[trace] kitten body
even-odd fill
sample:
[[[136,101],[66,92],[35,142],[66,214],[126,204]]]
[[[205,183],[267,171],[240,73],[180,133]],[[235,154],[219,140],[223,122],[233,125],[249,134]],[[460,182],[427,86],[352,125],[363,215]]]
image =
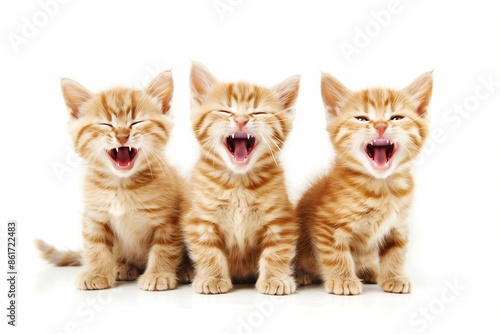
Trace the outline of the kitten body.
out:
[[[83,228],[84,248],[82,253],[84,269],[77,280],[77,287],[83,290],[104,289],[113,286],[116,280],[132,280],[142,273],[138,283],[142,290],[166,290],[175,288],[177,284],[177,271],[183,255],[183,245],[180,221],[184,201],[182,180],[172,166],[165,160],[163,152],[173,123],[169,112],[173,88],[170,70],[160,73],[144,90],[117,88],[94,94],[71,79],[62,79],[62,91],[70,114],[69,129],[76,151],[85,161],[84,201]],[[79,265],[78,252],[61,252],[38,240],[38,246],[45,258],[58,265]]]
[[[291,262],[295,253],[297,233],[296,217],[286,192],[283,170],[277,162],[277,156],[292,125],[293,107],[298,93],[299,77],[293,77],[270,89],[245,83],[221,83],[200,64],[194,63],[191,72],[192,110],[193,129],[201,147],[201,156],[193,171],[190,181],[190,207],[182,224],[191,256],[195,264],[196,272],[193,284],[197,293],[223,293],[231,290],[233,282],[256,282],[258,291],[268,294],[291,294],[297,289],[292,275]]]
[[[427,109],[432,89],[432,73],[426,73],[402,90],[374,89],[352,92],[330,75],[324,74],[322,78],[322,93],[327,115],[327,128],[336,153],[336,159],[329,173],[318,181],[304,194],[297,207],[301,231],[296,262],[298,281],[304,285],[319,280],[323,281],[327,292],[342,295],[354,295],[362,292],[361,282],[379,284],[386,292],[407,293],[411,291],[411,283],[403,272],[408,239],[408,227],[406,221],[411,203],[414,183],[411,171],[411,162],[423,146],[428,130],[428,120]]]

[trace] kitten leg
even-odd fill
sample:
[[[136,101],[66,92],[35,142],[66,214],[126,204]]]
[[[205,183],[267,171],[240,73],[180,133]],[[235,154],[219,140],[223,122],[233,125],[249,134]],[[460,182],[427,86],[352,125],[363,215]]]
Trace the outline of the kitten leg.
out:
[[[291,263],[295,255],[296,247],[297,227],[293,217],[288,216],[273,221],[266,224],[262,231],[261,245],[262,249],[259,261],[259,276],[256,285],[258,291],[265,294],[276,295],[287,295],[296,292],[296,284],[292,274],[292,267]]]
[[[115,284],[115,276],[113,271],[115,267],[115,260],[112,251],[114,238],[113,233],[109,225],[103,220],[99,221],[90,216],[84,216],[83,231],[84,247],[83,251],[84,267],[84,271],[78,276],[76,284],[78,289],[85,290],[96,290],[109,288]]]
[[[376,284],[379,271],[379,258],[378,249],[374,247],[366,248],[362,248],[360,247],[354,251],[354,257],[357,277],[361,279],[365,284]]]
[[[124,263],[117,263],[115,269],[115,276],[117,281],[131,281],[135,280],[138,276],[139,275],[137,270],[134,266]]]
[[[233,286],[231,281],[227,257],[224,253],[224,245],[217,228],[216,224],[202,219],[195,218],[189,220],[186,224],[186,236],[190,249],[191,258],[195,264],[196,272],[193,282],[195,292],[203,294],[216,294],[225,293],[232,289]]]
[[[406,229],[393,229],[386,237],[384,242],[379,251],[380,257],[380,267],[379,284],[384,291],[396,293],[409,293],[411,290],[411,281],[403,274],[408,238]]]
[[[361,282],[355,273],[355,263],[349,247],[352,231],[348,226],[343,225],[332,228],[328,222],[321,226],[321,233],[315,233],[317,253],[325,288],[328,293],[340,295],[359,295],[362,291],[362,286]]]
[[[181,260],[183,249],[182,237],[178,225],[169,221],[157,226],[154,231],[152,245],[151,249],[149,253],[147,266],[144,274],[139,277],[138,283],[140,288],[147,291],[161,291],[175,289],[177,286],[177,280],[176,271]]]

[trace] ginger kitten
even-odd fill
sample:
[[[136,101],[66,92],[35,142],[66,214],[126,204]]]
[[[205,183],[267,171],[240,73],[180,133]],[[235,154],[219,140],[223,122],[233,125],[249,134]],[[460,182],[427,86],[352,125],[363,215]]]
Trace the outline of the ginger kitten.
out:
[[[173,91],[172,72],[166,71],[160,74],[143,90],[117,88],[97,93],[93,93],[71,79],[61,79],[62,90],[69,113],[69,131],[77,152],[86,162],[86,171],[84,191],[85,205],[83,217],[83,236],[84,240],[83,259],[84,270],[77,279],[77,287],[82,290],[106,289],[113,286],[116,280],[133,280],[141,273],[138,283],[142,290],[173,290],[177,285],[176,271],[182,258],[184,248],[180,223],[180,217],[183,206],[183,185],[180,177],[164,158],[164,152],[173,124],[169,110]],[[79,265],[81,261],[79,252],[60,252],[41,241],[36,242],[45,259],[57,265]]]
[[[201,156],[195,167],[190,180],[190,207],[182,224],[191,256],[195,264],[196,273],[193,283],[196,293],[213,294],[224,293],[232,289],[232,282],[255,282],[259,292],[267,294],[291,294],[297,289],[292,273],[291,262],[295,253],[297,234],[296,216],[286,193],[283,170],[278,162],[278,154],[292,126],[294,106],[298,93],[300,79],[296,75],[269,89],[246,83],[221,83],[201,64],[193,63],[191,70],[192,122],[195,135],[201,146]]]
[[[362,283],[378,283],[385,292],[409,293],[411,289],[410,281],[403,272],[408,239],[408,227],[405,221],[411,202],[414,183],[411,172],[411,163],[422,147],[428,132],[428,107],[432,91],[432,72],[422,75],[403,90],[379,89],[369,89],[356,92],[350,91],[331,75],[323,74],[321,86],[327,117],[327,128],[336,153],[336,159],[329,173],[317,182],[304,194],[297,207],[301,231],[296,261],[298,283],[307,284],[319,279],[323,281],[327,292],[340,295],[356,295],[362,292]]]

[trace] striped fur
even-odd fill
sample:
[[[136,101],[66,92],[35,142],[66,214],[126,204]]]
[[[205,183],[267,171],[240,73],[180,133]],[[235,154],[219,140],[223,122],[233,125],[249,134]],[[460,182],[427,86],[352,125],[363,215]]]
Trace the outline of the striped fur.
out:
[[[403,273],[408,237],[408,228],[405,221],[411,203],[414,184],[410,169],[411,163],[422,147],[428,131],[428,115],[427,111],[432,89],[432,73],[425,73],[403,90],[375,89],[352,92],[346,88],[335,78],[327,74],[322,76],[322,93],[327,115],[327,128],[336,153],[336,159],[332,168],[326,176],[319,180],[304,194],[297,207],[301,232],[296,259],[297,279],[300,284],[307,284],[319,280],[323,281],[327,292],[342,295],[359,295],[362,290],[361,282],[379,284],[385,292],[409,293],[412,285]],[[386,139],[393,143],[395,151],[387,164],[381,164],[382,168],[368,155],[367,148],[372,141]]]
[[[208,294],[224,293],[230,290],[233,282],[256,282],[257,291],[267,294],[292,294],[296,288],[292,273],[291,262],[294,256],[297,233],[296,217],[286,193],[283,170],[278,162],[278,154],[292,126],[294,106],[299,86],[299,77],[293,77],[270,89],[246,83],[221,83],[200,64],[194,63],[191,72],[192,108],[192,121],[194,132],[201,146],[201,156],[190,179],[191,205],[182,224],[191,256],[195,264],[196,272],[193,284],[196,292]],[[252,135],[258,143],[244,163],[237,162],[225,144],[227,137],[239,131]]]
[[[104,289],[113,286],[116,280],[134,280],[141,272],[138,283],[140,288],[146,290],[167,290],[177,287],[177,272],[184,250],[180,218],[184,203],[182,180],[164,158],[163,150],[169,138],[172,122],[169,111],[173,88],[170,70],[160,73],[143,91],[119,87],[96,94],[92,93],[74,81],[67,79],[62,79],[62,90],[70,115],[69,131],[76,150],[86,163],[86,172],[84,193],[85,207],[83,218],[83,236],[84,240],[83,259],[84,269],[77,281],[77,287],[83,290]],[[66,255],[43,243],[37,242],[44,258],[56,264],[67,265],[77,262],[75,253]],[[135,154],[128,163],[118,164],[118,152],[114,148],[126,148],[126,152],[120,149],[120,154]],[[73,257],[72,261],[64,260]],[[117,158],[115,162],[113,153]]]

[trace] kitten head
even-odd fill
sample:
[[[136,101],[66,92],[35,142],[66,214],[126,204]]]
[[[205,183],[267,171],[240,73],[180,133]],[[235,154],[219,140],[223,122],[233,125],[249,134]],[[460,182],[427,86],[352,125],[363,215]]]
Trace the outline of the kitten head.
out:
[[[193,63],[191,70],[191,89],[192,97],[191,101],[193,129],[200,144],[203,155],[214,162],[220,162],[233,172],[239,174],[244,174],[251,170],[258,160],[261,167],[268,163],[276,164],[276,155],[283,145],[286,137],[291,129],[294,113],[294,106],[298,93],[300,77],[294,76],[271,88],[267,88],[241,82],[235,83],[221,83],[201,64]]]
[[[432,71],[422,75],[409,85],[401,90],[381,89],[368,89],[356,92],[352,92],[331,75],[323,74],[321,85],[322,95],[326,110],[327,118],[327,127],[333,145],[337,154],[337,161],[352,169],[369,174],[377,178],[386,178],[396,171],[408,168],[412,159],[416,157],[423,145],[428,133],[428,115],[427,111],[431,96],[433,83]]]
[[[163,150],[167,142],[172,124],[169,114],[170,104],[173,91],[173,83],[170,70],[160,73],[144,90],[138,90],[126,88],[116,88],[98,93],[91,92],[78,83],[70,79],[62,79],[61,83],[63,95],[70,115],[69,124],[69,131],[74,143],[76,151],[86,162],[89,167],[121,177],[128,177],[140,171],[149,170],[162,160],[157,157],[163,155]]]

